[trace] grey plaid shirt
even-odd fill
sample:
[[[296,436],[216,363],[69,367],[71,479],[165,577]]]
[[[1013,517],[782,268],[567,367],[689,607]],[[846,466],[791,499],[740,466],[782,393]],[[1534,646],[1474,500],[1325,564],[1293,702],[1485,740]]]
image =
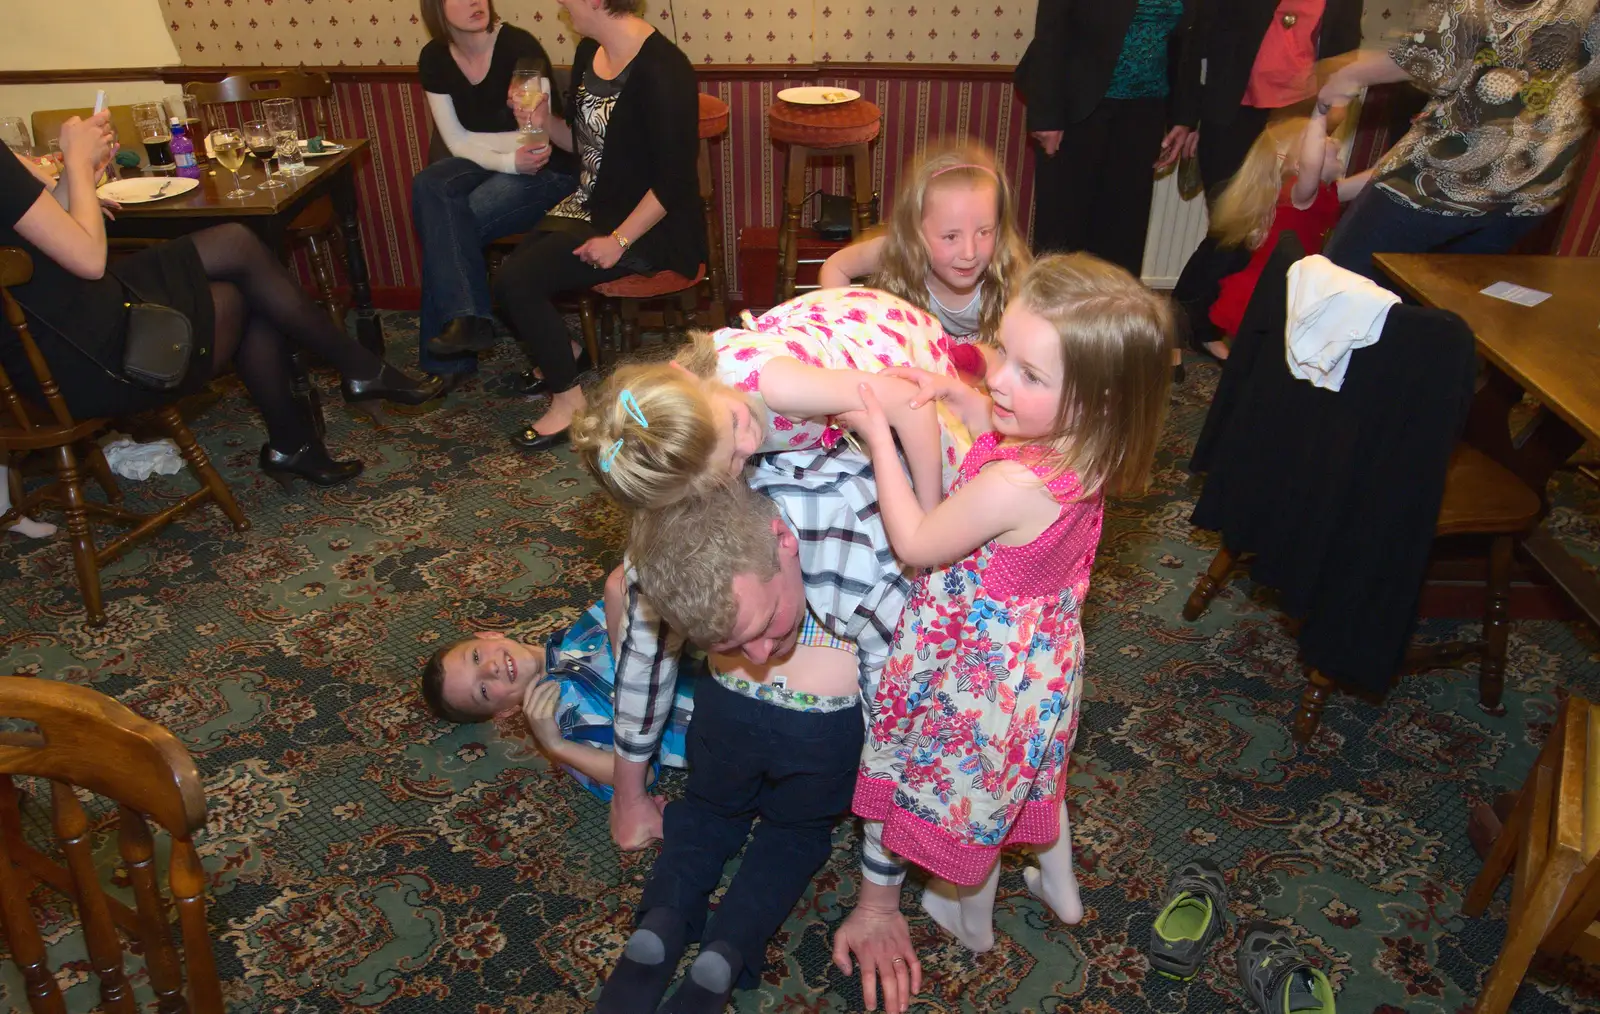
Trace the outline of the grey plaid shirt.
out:
[[[870,698],[894,640],[900,617],[913,587],[909,572],[893,555],[879,512],[875,477],[869,460],[842,441],[830,450],[785,451],[755,458],[745,474],[752,489],[773,499],[796,537],[808,608],[833,635],[857,644],[862,693]],[[684,639],[671,631],[641,593],[631,561],[623,561],[628,582],[627,615],[616,670],[614,734],[615,754],[628,761],[648,761],[653,755],[672,709],[679,653]]]

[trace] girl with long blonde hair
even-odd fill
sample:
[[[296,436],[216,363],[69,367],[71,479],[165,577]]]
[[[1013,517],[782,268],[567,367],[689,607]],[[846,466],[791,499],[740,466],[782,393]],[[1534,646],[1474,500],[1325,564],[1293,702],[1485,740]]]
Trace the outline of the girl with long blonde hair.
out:
[[[929,511],[917,503],[896,460],[895,440],[875,399],[863,392],[868,409],[847,418],[863,437],[874,461],[883,523],[897,559],[920,570],[874,700],[852,808],[867,821],[864,868],[879,872],[862,884],[861,905],[895,911],[900,888],[886,872],[908,859],[932,873],[922,905],[934,920],[974,952],[990,949],[1000,847],[1031,843],[1039,865],[1023,871],[1028,886],[1069,926],[1083,919],[1064,798],[1066,767],[1077,728],[1085,659],[1081,617],[1102,525],[1105,495],[1137,495],[1145,489],[1167,408],[1174,321],[1169,303],[1123,269],[1083,253],[1041,257],[1024,273],[998,330],[1002,354],[988,378],[988,396],[945,378],[921,378],[919,398],[943,398],[976,436],[949,497]]]
[[[959,455],[929,405],[913,409],[909,403],[916,388],[884,372],[892,367],[912,367],[955,378],[948,342],[934,316],[888,293],[864,289],[831,289],[802,295],[756,318],[746,314],[743,327],[698,334],[673,363],[619,367],[602,386],[572,426],[572,443],[595,477],[620,504],[634,510],[659,509],[734,479],[752,454],[832,445],[840,436],[829,417],[862,408],[861,384],[871,385],[885,405],[902,443],[918,495],[931,507],[954,474]]]
[[[1209,320],[1224,336],[1236,334],[1261,273],[1281,231],[1295,230],[1308,256],[1320,253],[1325,239],[1338,220],[1342,204],[1352,200],[1370,180],[1370,171],[1345,178],[1337,144],[1328,136],[1327,107],[1319,102],[1312,115],[1272,121],[1253,143],[1244,160],[1211,209],[1210,232],[1222,248],[1243,248],[1253,251],[1246,268],[1222,279],[1218,297],[1209,309]],[[1220,359],[1227,358],[1227,345],[1222,340],[1205,341],[1205,349]]]
[[[944,148],[907,168],[886,228],[831,255],[819,271],[822,288],[846,287],[859,277],[933,314],[958,347],[993,338],[1017,277],[1031,259],[1016,222],[1014,199],[991,151],[972,145]],[[982,376],[982,361],[977,354],[955,350],[959,369]]]

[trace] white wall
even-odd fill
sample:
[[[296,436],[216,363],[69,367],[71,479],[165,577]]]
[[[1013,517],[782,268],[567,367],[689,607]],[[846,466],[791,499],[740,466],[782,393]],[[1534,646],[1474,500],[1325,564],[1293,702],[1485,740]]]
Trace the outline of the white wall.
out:
[[[4,31],[0,33],[0,66],[13,71],[174,66],[179,63],[178,53],[168,32],[158,0],[10,0],[4,4]],[[35,109],[68,108],[93,105],[96,89],[104,88],[112,105],[158,98],[178,91],[176,86],[151,80],[0,86],[0,115],[17,115],[27,119]]]

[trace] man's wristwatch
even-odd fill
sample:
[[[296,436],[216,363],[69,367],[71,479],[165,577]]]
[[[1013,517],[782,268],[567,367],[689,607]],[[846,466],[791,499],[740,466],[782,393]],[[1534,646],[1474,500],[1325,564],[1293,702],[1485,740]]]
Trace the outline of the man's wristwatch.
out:
[[[631,240],[619,232],[614,230],[610,235],[618,243],[621,250],[625,253],[631,244]]]

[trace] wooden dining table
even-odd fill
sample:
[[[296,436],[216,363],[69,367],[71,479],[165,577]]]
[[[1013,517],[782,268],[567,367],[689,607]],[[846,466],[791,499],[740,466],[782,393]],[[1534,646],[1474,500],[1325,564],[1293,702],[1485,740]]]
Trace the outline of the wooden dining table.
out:
[[[1549,256],[1379,253],[1373,260],[1404,292],[1425,305],[1460,314],[1474,332],[1479,352],[1488,367],[1469,414],[1465,440],[1516,473],[1538,494],[1548,511],[1548,480],[1588,441],[1600,443],[1600,258]],[[1523,544],[1524,551],[1595,624],[1600,625],[1600,585],[1541,525]],[[1537,305],[1527,306],[1482,294],[1483,289],[1502,281],[1551,294]],[[1513,430],[1513,412],[1527,395],[1538,403],[1530,419]]]
[[[237,200],[222,196],[233,189],[233,176],[213,160],[202,168],[198,187],[186,193],[149,202],[124,205],[106,229],[112,239],[169,239],[228,221],[238,221],[256,233],[271,250],[282,251],[288,226],[309,204],[325,195],[331,197],[344,245],[358,341],[381,357],[384,349],[383,324],[372,302],[368,268],[358,226],[355,169],[358,160],[368,156],[367,139],[335,139],[344,150],[305,159],[305,165],[314,171],[299,176],[279,176],[288,186],[270,189],[258,188],[265,174],[259,161],[249,158],[240,173],[240,185],[255,192]]]

